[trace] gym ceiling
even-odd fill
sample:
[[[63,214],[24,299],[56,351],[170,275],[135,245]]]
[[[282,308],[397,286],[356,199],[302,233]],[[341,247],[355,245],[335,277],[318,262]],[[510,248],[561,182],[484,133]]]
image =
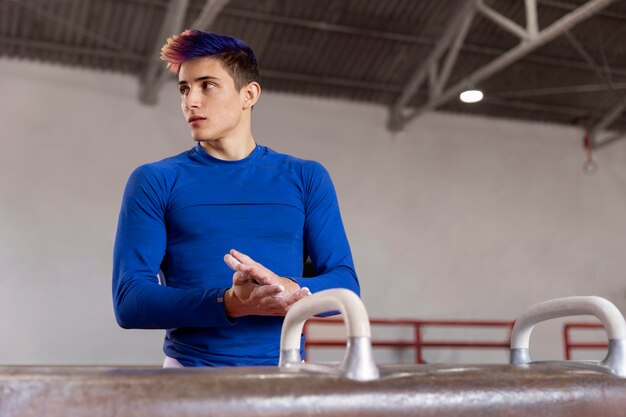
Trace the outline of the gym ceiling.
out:
[[[266,90],[376,104],[389,110],[388,128],[397,132],[425,111],[434,110],[575,125],[589,131],[597,148],[618,139],[626,128],[624,105],[626,91],[626,0],[202,0],[0,0],[0,56],[128,74],[137,77],[141,86],[138,100],[148,105],[156,103],[158,90],[169,78],[158,58],[158,51],[166,38],[190,27],[238,36],[251,45],[256,53],[262,73],[262,85]],[[481,102],[468,105],[457,100],[460,91],[479,88],[485,95]]]

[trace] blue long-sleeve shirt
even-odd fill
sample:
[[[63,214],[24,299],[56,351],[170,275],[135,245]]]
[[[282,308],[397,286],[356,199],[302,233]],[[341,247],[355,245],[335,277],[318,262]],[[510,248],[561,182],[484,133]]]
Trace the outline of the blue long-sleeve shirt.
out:
[[[223,256],[234,248],[248,255],[280,276],[288,277],[314,292],[330,288],[347,288],[359,294],[359,286],[331,178],[321,164],[278,153],[259,144],[247,158],[237,161],[225,161],[213,157],[197,144],[190,150],[173,157],[139,167],[131,175],[124,193],[114,250],[113,297],[116,319],[123,328],[166,329],[164,353],[187,366],[260,365],[276,365],[279,355],[279,340],[283,317],[247,316],[232,320],[226,316],[223,300],[224,292],[231,286],[233,273],[223,261]],[[311,278],[302,278],[303,260],[309,255],[317,275]],[[161,269],[167,285],[159,285],[157,275]]]

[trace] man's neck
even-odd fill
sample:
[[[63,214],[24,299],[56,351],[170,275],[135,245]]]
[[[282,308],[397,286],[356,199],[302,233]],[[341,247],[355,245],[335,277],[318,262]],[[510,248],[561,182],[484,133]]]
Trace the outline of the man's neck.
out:
[[[256,144],[252,136],[251,135],[242,140],[236,141],[231,138],[227,138],[214,140],[204,141],[199,142],[200,146],[210,155],[218,159],[232,161],[241,160],[247,157],[254,151]]]

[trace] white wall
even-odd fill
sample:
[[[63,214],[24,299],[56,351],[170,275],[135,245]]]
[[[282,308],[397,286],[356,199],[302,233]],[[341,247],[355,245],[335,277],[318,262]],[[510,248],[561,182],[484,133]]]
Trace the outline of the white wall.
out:
[[[594,177],[582,173],[581,131],[561,126],[434,113],[425,115],[395,137],[385,130],[386,113],[381,107],[269,93],[265,92],[253,115],[256,141],[280,151],[321,161],[333,175],[368,310],[373,317],[512,319],[527,305],[553,297],[580,294],[604,295],[626,311],[624,276],[626,269],[626,141],[615,143],[594,155],[601,167]],[[193,145],[181,116],[174,85],[167,86],[157,107],[141,106],[137,99],[137,80],[127,76],[0,59],[0,291],[0,329],[4,343],[0,344],[0,364],[157,364],[161,359],[162,331],[121,331],[114,322],[110,296],[111,254],[121,196],[126,179],[135,166],[177,153]],[[562,358],[559,326],[539,326],[532,349],[535,358]],[[430,360],[505,360],[504,352],[487,358],[466,353],[426,353]]]

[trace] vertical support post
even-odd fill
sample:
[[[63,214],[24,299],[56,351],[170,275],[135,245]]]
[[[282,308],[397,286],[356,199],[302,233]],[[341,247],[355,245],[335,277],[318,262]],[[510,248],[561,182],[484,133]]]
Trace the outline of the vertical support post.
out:
[[[569,335],[569,325],[565,324],[563,328],[564,352],[565,350],[565,360],[570,360],[571,358],[570,338]]]
[[[309,349],[308,330],[308,322],[307,320],[304,324],[303,328],[303,332],[305,339],[304,352],[305,350],[305,362],[309,363]]]
[[[429,95],[434,98],[440,91],[438,88],[439,83],[438,78],[438,67],[437,62],[434,62],[429,69],[429,79],[428,77]]]
[[[418,322],[415,325],[415,353],[416,363],[418,364],[422,364],[424,363],[422,353],[422,343],[421,326]]]
[[[537,11],[537,7],[536,0],[525,0],[526,14],[526,28],[528,35],[531,39],[536,37],[539,33]]]

